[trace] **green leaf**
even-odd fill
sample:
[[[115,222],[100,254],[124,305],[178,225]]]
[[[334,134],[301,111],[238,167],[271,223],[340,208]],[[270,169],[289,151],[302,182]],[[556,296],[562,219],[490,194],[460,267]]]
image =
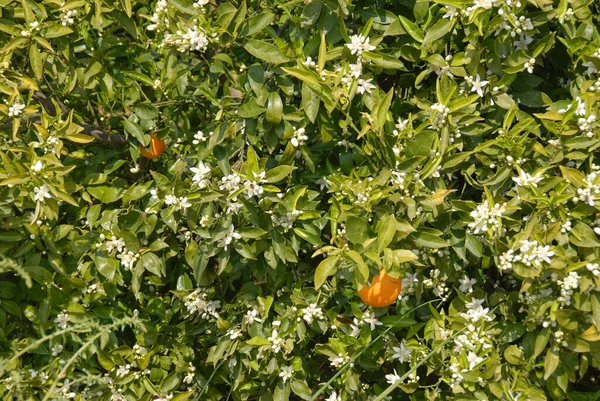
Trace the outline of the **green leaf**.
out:
[[[575,169],[562,166],[559,166],[563,176],[565,178],[572,184],[577,188],[585,187],[584,178],[584,174],[580,171]]]
[[[390,108],[394,92],[393,87],[381,100],[377,107],[375,122],[376,127],[380,129],[378,130],[381,132],[387,120],[388,113]]]
[[[180,383],[180,379],[178,377],[178,373],[177,371],[173,371],[162,380],[161,385],[161,392],[163,393],[167,393],[171,391],[177,387]]]
[[[573,244],[579,247],[587,248],[591,248],[600,247],[600,242],[596,239],[596,235],[592,229],[586,224],[579,222],[575,226],[569,233],[569,241]]]
[[[393,252],[393,256],[395,263],[399,263],[397,264],[413,261],[418,259],[418,257],[414,252],[407,250],[394,250]]]
[[[410,36],[418,42],[423,44],[424,39],[424,35],[421,29],[413,22],[409,20],[405,17],[400,15],[399,18],[402,25],[406,30]]]
[[[98,186],[90,186],[86,188],[89,193],[95,198],[104,203],[111,203],[116,201],[120,199],[124,191],[120,188],[109,186],[103,185]]]
[[[385,69],[399,70],[404,71],[408,71],[400,59],[396,57],[381,53],[369,52],[364,52],[363,55],[371,60],[372,64],[376,65]]]
[[[115,365],[111,358],[109,354],[101,350],[97,350],[97,356],[99,364],[106,370],[108,371],[112,370]]]
[[[165,267],[163,261],[158,256],[151,252],[146,252],[141,257],[141,262],[146,270],[153,274],[157,276],[163,276]]]
[[[344,253],[348,256],[354,261],[357,266],[361,276],[362,276],[362,280],[359,281],[363,284],[369,277],[369,269],[367,265],[361,255],[357,252],[353,250],[348,250]]]
[[[265,175],[265,180],[269,183],[275,183],[280,181],[289,176],[297,168],[294,166],[282,165],[267,171]]]
[[[394,215],[387,215],[381,220],[379,229],[377,235],[377,241],[378,251],[381,253],[392,241],[396,233],[397,229],[397,224]]]
[[[295,379],[291,381],[291,388],[292,392],[304,400],[311,400],[312,397],[312,393],[305,381]]]
[[[426,247],[431,248],[439,248],[446,247],[450,246],[450,243],[434,235],[428,233],[420,232],[416,232],[409,235],[416,241],[417,245]]]
[[[247,344],[257,346],[269,345],[271,344],[268,339],[258,336],[256,336],[250,339],[251,340],[246,341]]]
[[[279,94],[276,90],[275,92],[270,92],[268,96],[268,101],[266,115],[266,120],[273,123],[278,123],[282,120],[283,116],[283,104]]]
[[[239,34],[241,36],[250,36],[255,34],[261,31],[269,25],[273,20],[275,16],[273,13],[267,11],[255,16],[248,18],[242,27]]]
[[[323,260],[317,267],[315,271],[314,277],[314,281],[315,289],[319,289],[324,283],[327,278],[328,277],[335,274],[337,270],[337,263],[339,259],[339,254],[334,256],[330,256]]]
[[[129,77],[145,84],[153,87],[154,86],[154,82],[148,77],[144,74],[132,71],[121,71],[121,73]]]
[[[149,142],[147,143],[144,138],[144,133],[142,129],[138,124],[131,121],[127,119],[124,120],[124,125],[125,131],[132,135],[137,139],[139,143],[145,146],[146,146],[150,143]]]
[[[320,104],[320,99],[314,91],[305,83],[303,83],[301,92],[302,96],[301,107],[310,121],[314,124],[317,118],[318,113]]]
[[[557,368],[559,364],[560,360],[558,352],[553,349],[549,349],[546,354],[544,362],[544,380],[547,380]]]
[[[187,0],[168,0],[172,5],[180,11],[188,14],[192,15],[196,13],[196,8],[194,8],[193,4],[191,1]]]
[[[289,399],[290,392],[290,388],[289,384],[285,384],[281,381],[279,381],[275,389],[273,396],[273,401],[288,401]]]
[[[76,143],[80,143],[84,144],[94,142],[95,138],[89,135],[83,134],[69,134],[71,135],[66,135],[64,138],[72,142]]]
[[[541,354],[546,347],[550,338],[551,333],[550,329],[546,328],[543,328],[537,336],[535,341],[533,357],[536,357]]]
[[[268,232],[258,227],[247,226],[249,227],[240,228],[239,232],[242,237],[242,238],[253,239],[257,239],[263,237]]]
[[[252,98],[248,102],[239,107],[237,115],[243,118],[253,118],[258,116],[267,110],[263,107],[259,106],[256,102],[256,99]]]
[[[101,274],[109,280],[113,279],[115,273],[119,266],[119,262],[112,258],[101,256],[97,256],[95,260],[96,262],[96,268],[100,274]]]
[[[346,236],[351,243],[357,244],[361,244],[365,241],[371,237],[371,231],[369,223],[363,218],[354,216],[350,216],[347,220],[346,225]]]
[[[598,332],[600,332],[600,295],[597,293],[595,293],[591,295],[591,302],[592,318]]]
[[[151,104],[147,103],[140,103],[135,106],[135,112],[138,117],[143,120],[150,120],[154,119],[158,117],[159,113],[157,108]]]
[[[41,79],[43,72],[43,65],[44,65],[41,54],[38,48],[35,44],[31,44],[29,48],[29,52],[30,64],[36,78]]]
[[[49,39],[60,37],[67,35],[68,35],[74,32],[71,28],[57,24],[47,28],[44,33],[44,38]]]
[[[429,46],[433,42],[443,37],[450,31],[451,25],[450,19],[444,18],[438,20],[433,26],[428,29],[423,40],[423,45]]]
[[[244,47],[247,51],[255,57],[260,59],[274,64],[278,64],[285,63],[290,61],[281,51],[279,48],[269,43],[257,40],[249,40]]]

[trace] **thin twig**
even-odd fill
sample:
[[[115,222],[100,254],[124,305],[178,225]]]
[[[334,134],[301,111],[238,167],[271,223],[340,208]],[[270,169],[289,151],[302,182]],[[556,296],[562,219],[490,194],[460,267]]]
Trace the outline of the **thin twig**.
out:
[[[101,129],[92,127],[75,119],[75,123],[84,129],[85,134],[92,136],[95,139],[100,142],[115,145],[124,145],[128,143],[128,141],[125,135],[115,134],[110,134]],[[48,113],[53,117],[57,115],[57,110],[54,102],[43,93],[37,90],[32,97],[41,104]],[[56,102],[61,112],[61,118],[65,118],[69,115],[69,111],[62,101],[57,99]]]

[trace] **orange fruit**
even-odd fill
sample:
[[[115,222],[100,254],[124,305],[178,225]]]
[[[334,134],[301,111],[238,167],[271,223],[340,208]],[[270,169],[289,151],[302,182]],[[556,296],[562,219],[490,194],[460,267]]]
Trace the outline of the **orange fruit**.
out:
[[[370,286],[364,285],[358,291],[360,298],[368,305],[375,307],[385,307],[395,302],[400,294],[402,283],[400,279],[394,278],[386,273],[385,269],[381,269],[380,274],[374,277]]]
[[[140,148],[141,154],[145,157],[149,159],[153,159],[158,157],[164,152],[165,146],[165,141],[158,138],[157,134],[153,133],[151,136],[151,141],[150,146],[151,150],[149,153],[142,145]]]

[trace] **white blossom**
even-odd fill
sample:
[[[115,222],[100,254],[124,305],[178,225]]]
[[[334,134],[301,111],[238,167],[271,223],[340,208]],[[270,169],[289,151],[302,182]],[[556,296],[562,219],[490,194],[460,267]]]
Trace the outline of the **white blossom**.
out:
[[[288,380],[292,378],[294,370],[292,366],[283,366],[279,374],[279,377],[281,377],[284,383]]]
[[[175,196],[170,194],[166,194],[164,200],[165,204],[169,206],[176,205],[178,202],[178,198]]]
[[[343,401],[343,400],[340,394],[339,396],[336,391],[333,391],[330,396],[324,401]]]
[[[227,332],[226,334],[229,338],[230,340],[234,340],[241,336],[242,334],[241,330],[240,330],[236,328],[230,328]]]
[[[533,176],[528,173],[526,173],[521,169],[519,169],[519,177],[512,177],[512,180],[519,186],[531,186],[536,188],[538,183],[544,178],[542,174],[538,172]]]
[[[301,311],[303,319],[309,324],[311,324],[312,323],[314,319],[323,320],[323,313],[321,308],[317,307],[317,303],[312,303],[307,307],[302,309]]]
[[[244,317],[244,322],[251,324],[255,322],[262,322],[261,318],[256,317],[259,315],[259,311],[254,307],[247,311],[245,316]]]
[[[233,224],[231,224],[228,231],[225,236],[225,237],[220,240],[219,241],[219,246],[224,248],[224,250],[227,250],[228,246],[232,243],[234,239],[240,239],[241,235],[235,231],[235,228]]]
[[[400,347],[392,347],[394,354],[392,355],[392,359],[398,359],[399,363],[403,363],[409,360],[412,353],[412,348],[406,346],[406,341],[402,340]]]
[[[194,136],[194,140],[191,142],[195,145],[197,145],[201,143],[199,142],[204,142],[208,140],[208,136],[209,138],[213,133],[214,132],[210,132],[207,137],[202,131],[197,131],[197,132]]]
[[[44,202],[46,198],[47,199],[51,198],[51,194],[50,196],[48,185],[44,184],[40,187],[34,187],[34,191],[35,195],[34,196],[34,200],[37,201]]]
[[[586,266],[587,270],[591,272],[592,272],[593,275],[597,277],[600,276],[600,265],[597,263],[588,263]]]
[[[488,321],[492,321],[492,317],[488,315],[489,311],[489,308],[483,308],[482,304],[485,300],[473,298],[471,302],[466,304],[467,310],[466,312],[461,312],[460,316],[473,323],[483,320]]]
[[[193,7],[197,8],[202,7],[208,4],[209,2],[209,0],[196,0],[193,5]]]
[[[363,322],[369,325],[371,331],[375,330],[376,327],[382,325],[382,322],[381,322],[375,317],[373,313],[369,311],[365,311],[361,319],[362,321]]]
[[[22,114],[22,110],[25,108],[25,104],[20,103],[20,101],[16,101],[9,107],[8,112],[8,116],[11,117],[16,117]]]
[[[466,274],[463,279],[458,280],[460,284],[459,290],[462,292],[467,293],[472,293],[473,291],[473,285],[477,285],[477,280],[473,278],[469,278]]]
[[[185,299],[185,305],[190,315],[197,314],[202,318],[207,320],[212,319],[217,319],[219,316],[218,310],[220,307],[220,301],[212,301],[208,300],[208,295],[206,291],[201,289],[197,289],[188,295]]]
[[[444,18],[449,18],[451,21],[458,13],[456,8],[451,6],[446,6],[446,13],[441,17]]]
[[[385,377],[387,381],[388,384],[395,384],[399,382],[401,378],[400,377],[397,373],[395,369],[394,368],[394,373],[385,375]]]
[[[345,364],[346,363],[350,361],[350,357],[345,353],[340,353],[335,357],[331,356],[330,358],[329,356],[330,365],[334,367],[335,368],[339,368]]]
[[[305,133],[305,128],[299,128],[294,130],[294,134],[291,140],[291,142],[294,147],[298,147],[304,145],[305,141],[308,140],[308,136]]]
[[[367,80],[361,79],[358,80],[357,92],[360,94],[364,94],[365,92],[370,94],[371,90],[375,88],[375,85],[371,84],[372,78],[371,78]]]
[[[70,321],[70,317],[66,310],[62,310],[57,316],[54,320],[54,323],[57,323],[60,328],[65,330],[67,326],[69,321]]]
[[[41,160],[37,160],[36,163],[35,163],[31,166],[31,170],[35,172],[40,172],[43,168],[44,167],[42,162]]]
[[[127,365],[122,365],[118,367],[116,374],[117,377],[123,377],[129,374],[130,372],[131,365],[129,364],[125,364]]]
[[[139,253],[135,253],[131,251],[127,251],[125,248],[124,252],[120,253],[117,257],[120,261],[121,265],[123,266],[125,270],[129,270],[133,269],[134,266],[138,259],[139,259],[140,255]]]
[[[274,328],[270,337],[268,337],[268,340],[271,344],[271,348],[273,352],[278,353],[280,352],[283,345],[283,340],[280,336],[279,338],[278,330]]]
[[[192,204],[188,201],[187,197],[179,197],[177,203],[178,201],[178,206],[180,209],[184,209],[184,210],[192,206]]]
[[[490,82],[488,81],[481,81],[481,77],[477,73],[475,80],[470,82],[472,86],[471,91],[473,92],[477,92],[477,94],[481,97],[483,97],[483,88]]]
[[[57,356],[62,352],[64,348],[63,345],[59,344],[56,345],[51,348],[52,357],[53,356]]]
[[[487,9],[491,9],[493,6],[494,1],[492,0],[474,0],[474,4],[473,9],[480,8]]]
[[[198,162],[198,167],[193,167],[189,169],[194,175],[192,179],[193,184],[197,186],[200,189],[206,188],[210,183],[209,179],[211,172],[211,168],[207,165],[202,162]]]
[[[314,68],[318,65],[311,59],[313,58],[309,56],[304,62],[302,62],[303,65],[309,68]]]
[[[526,62],[524,63],[524,67],[529,73],[533,73],[533,71],[535,66],[535,62],[536,62],[535,58],[531,58]]]
[[[583,101],[582,101],[580,97],[578,97],[576,98],[577,104],[575,114],[578,116],[585,116],[586,112],[586,103]]]
[[[236,174],[229,174],[229,175],[222,177],[221,181],[219,185],[220,190],[225,190],[229,192],[230,193],[232,193],[238,190],[240,186],[241,180],[241,178]]]
[[[532,43],[534,38],[529,35],[525,34],[521,34],[518,40],[517,40],[513,43],[514,45],[516,50],[528,50],[528,45]]]
[[[352,43],[347,43],[346,45],[353,55],[355,54],[359,57],[361,57],[363,52],[375,50],[376,46],[370,45],[369,42],[369,38],[362,35],[354,35],[350,38]]]
[[[75,23],[75,19],[78,15],[78,11],[74,9],[72,10],[63,11],[60,17],[61,21],[61,25],[66,26],[67,26],[71,25]]]
[[[483,358],[478,356],[478,355],[473,352],[469,352],[467,356],[467,359],[469,363],[469,369],[471,370],[477,365],[483,361]]]
[[[252,198],[252,197],[256,196],[258,197],[264,193],[264,188],[255,181],[246,180],[244,184],[246,191],[247,189],[248,198]]]
[[[498,220],[500,219],[505,211],[505,204],[501,205],[497,203],[491,206],[487,199],[482,204],[478,205],[476,209],[471,212],[470,215],[475,220],[467,225],[473,230],[474,234],[478,234],[481,232],[485,232],[491,227],[495,232],[499,226]]]

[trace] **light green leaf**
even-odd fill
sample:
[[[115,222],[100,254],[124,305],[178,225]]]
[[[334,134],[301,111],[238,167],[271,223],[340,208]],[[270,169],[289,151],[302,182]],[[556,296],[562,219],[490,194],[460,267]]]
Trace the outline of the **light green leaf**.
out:
[[[255,57],[260,59],[274,64],[278,64],[285,63],[290,61],[281,51],[279,48],[269,43],[257,40],[249,40],[244,47],[247,51]]]
[[[315,271],[314,277],[314,281],[315,289],[319,289],[324,283],[327,278],[328,277],[336,273],[337,269],[337,263],[339,259],[339,254],[334,256],[330,256],[323,260],[317,267]]]

